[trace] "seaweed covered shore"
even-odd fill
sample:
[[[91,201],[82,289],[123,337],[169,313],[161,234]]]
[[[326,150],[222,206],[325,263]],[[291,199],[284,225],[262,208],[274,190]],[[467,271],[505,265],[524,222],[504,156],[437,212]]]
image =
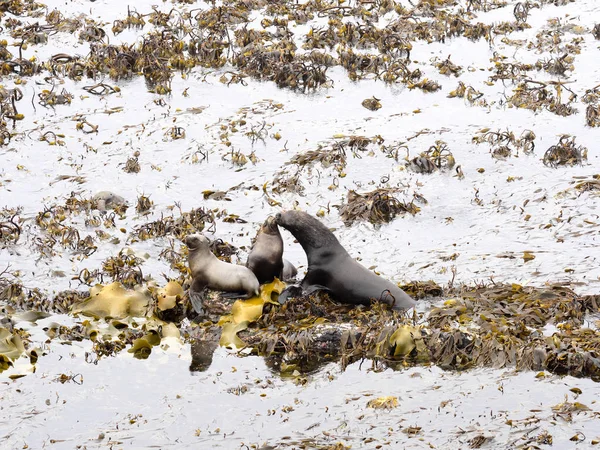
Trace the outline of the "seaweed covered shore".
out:
[[[408,284],[403,289],[421,299],[418,308],[402,315],[379,303],[369,307],[355,307],[332,301],[325,293],[295,298],[281,305],[275,300],[285,285],[278,280],[262,287],[261,296],[247,300],[227,301],[214,292],[205,299],[206,312],[200,317],[192,309],[181,285],[173,280],[163,288],[128,290],[118,283],[92,289],[89,296],[82,292],[67,292],[45,301],[19,296],[8,286],[4,287],[5,323],[12,329],[12,318],[35,321],[54,313],[70,312],[83,321],[72,328],[57,327],[45,330],[48,336],[64,341],[90,339],[94,343],[91,357],[96,361],[126,349],[138,358],[146,359],[164,337],[177,337],[192,345],[192,354],[198,361],[197,370],[207,370],[218,345],[238,350],[240,355],[261,355],[279,375],[299,377],[314,372],[327,363],[335,361],[343,368],[357,361],[366,362],[375,370],[395,369],[434,364],[445,370],[464,370],[477,367],[510,368],[600,379],[598,352],[599,341],[597,320],[599,296],[590,295],[579,296],[569,288],[558,285],[536,288],[517,285],[493,285],[444,289],[432,282]],[[43,352],[30,346],[26,334],[13,330],[12,339],[5,328],[5,341],[15,345],[5,347],[13,352],[2,355],[5,369],[25,353],[34,365]]]

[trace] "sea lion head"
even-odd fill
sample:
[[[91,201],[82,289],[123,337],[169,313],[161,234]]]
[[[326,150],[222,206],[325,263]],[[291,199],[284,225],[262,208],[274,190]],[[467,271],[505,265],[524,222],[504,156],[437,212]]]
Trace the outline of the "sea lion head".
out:
[[[332,245],[336,246],[340,246],[339,242],[330,230],[321,222],[316,218],[302,211],[288,210],[277,214],[275,218],[276,224],[288,230],[298,241],[306,251],[312,248],[319,248]]]
[[[279,231],[275,217],[269,216],[265,221],[261,227],[261,228],[260,232],[271,235],[274,235],[279,234]]]
[[[185,241],[186,246],[192,251],[197,250],[203,248],[209,248],[210,243],[207,237],[201,234],[194,234],[186,236]]]
[[[122,197],[112,192],[108,191],[101,191],[92,196],[93,207],[101,211],[105,211],[109,209],[114,209],[120,206],[128,205],[127,204],[126,200]]]

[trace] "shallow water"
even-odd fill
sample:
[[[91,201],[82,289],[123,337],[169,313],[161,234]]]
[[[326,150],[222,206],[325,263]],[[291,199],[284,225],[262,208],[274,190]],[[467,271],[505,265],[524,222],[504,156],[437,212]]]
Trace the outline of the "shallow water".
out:
[[[342,68],[329,69],[333,84],[312,94],[299,94],[246,78],[247,86],[219,83],[222,71],[195,69],[185,78],[174,76],[171,97],[148,93],[142,77],[117,83],[121,93],[100,97],[87,94],[82,88],[96,83],[92,79],[56,85],[74,94],[72,105],[45,108],[28,100],[52,86],[39,75],[20,87],[25,97],[17,106],[26,119],[16,124],[19,133],[7,147],[0,147],[0,207],[23,207],[28,223],[17,245],[0,249],[0,269],[9,266],[25,286],[50,293],[81,286],[71,278],[85,268],[99,268],[103,260],[127,246],[146,258],[142,271],[156,279],[176,275],[158,255],[169,243],[167,239],[130,242],[132,228],[171,213],[176,202],[184,212],[201,205],[241,216],[248,224],[218,222],[213,237],[246,249],[266,215],[296,206],[310,213],[325,210],[324,219],[350,253],[395,282],[431,279],[445,286],[456,275],[453,283],[504,282],[538,285],[560,281],[572,282],[577,293],[598,293],[600,286],[598,196],[591,193],[558,195],[573,186],[574,179],[599,173],[598,131],[585,126],[584,105],[578,100],[579,113],[569,117],[506,107],[504,102],[514,86],[500,82],[487,86],[494,51],[521,62],[532,62],[549,55],[503,44],[497,35],[493,46],[460,38],[438,43],[413,42],[412,65],[442,85],[442,90],[431,94],[374,81],[350,82]],[[12,382],[7,376],[32,370],[24,363],[2,374],[0,431],[11,448],[39,448],[54,441],[53,448],[117,446],[139,448],[152,446],[236,448],[244,444],[293,446],[308,438],[321,445],[340,441],[359,449],[392,446],[465,448],[476,435],[495,437],[486,447],[517,445],[528,429],[532,437],[546,430],[554,436],[553,448],[573,448],[569,439],[579,430],[590,440],[599,437],[594,425],[598,387],[592,381],[489,370],[447,374],[436,368],[414,368],[401,372],[373,373],[355,363],[342,373],[334,363],[299,385],[272,375],[261,358],[239,358],[219,348],[207,373],[189,373],[190,345],[174,343],[166,350],[155,349],[147,361],[138,361],[126,352],[91,365],[83,361],[90,341],[69,345],[49,344],[34,373]],[[63,203],[73,191],[89,196],[101,190],[115,191],[133,205],[140,194],[149,195],[155,206],[150,216],[138,217],[133,208],[107,232],[120,240],[116,245],[103,240],[90,258],[77,258],[64,248],[53,258],[41,258],[32,244],[38,232],[33,219],[46,206]],[[416,174],[405,169],[402,160],[389,159],[373,145],[374,154],[349,159],[342,179],[331,168],[316,167],[304,178],[304,196],[271,194],[283,207],[270,207],[261,189],[296,153],[314,149],[340,135],[382,136],[387,144],[406,141],[413,158],[440,139],[446,142],[466,176],[461,181],[453,173]],[[350,188],[363,192],[380,187],[406,186],[407,199],[416,191],[429,201],[416,216],[406,215],[378,228],[366,223],[345,228],[334,206],[342,204]],[[532,39],[554,17],[591,28],[600,11],[594,0],[580,0],[565,6],[548,5],[530,11],[529,30],[509,34],[510,39]],[[481,128],[512,130],[517,137],[527,128],[537,134],[535,153],[500,161],[492,158],[487,144],[474,145],[472,138]],[[579,98],[600,80],[599,45],[587,31],[569,81]],[[554,169],[542,165],[543,152],[563,134],[571,134],[590,151],[584,165]],[[74,1],[67,3],[50,0],[45,3],[69,16],[83,13],[109,24],[127,14],[126,5],[112,1]],[[23,54],[42,61],[59,52],[87,55],[90,44],[77,42],[77,34],[57,33],[44,45],[31,45]],[[552,417],[551,407],[562,402],[572,386],[583,389],[578,401],[595,410],[574,416],[574,425]],[[221,126],[244,117],[247,124],[228,136],[233,148],[258,159],[236,168],[226,156],[232,151],[220,141]],[[489,107],[471,106],[462,99],[445,97],[460,81],[483,92]],[[466,69],[460,78],[442,76],[430,63],[432,57],[447,58]],[[399,407],[386,412],[365,408],[369,397],[398,395]],[[303,270],[307,261],[301,248],[285,232],[286,257]],[[506,7],[477,15],[483,23],[512,20],[513,0]],[[227,192],[231,201],[202,200],[203,190],[226,190],[243,183],[243,188]],[[64,133],[65,146],[50,146],[38,140],[42,132]],[[130,29],[115,37],[107,27],[111,43],[134,42],[142,33]],[[138,150],[141,173],[129,175],[121,166]],[[244,134],[265,122],[269,137],[254,143]],[[84,134],[74,126],[81,115],[98,127],[98,133]],[[384,107],[374,112],[361,107],[361,101],[375,95]],[[174,125],[185,128],[185,139],[172,140],[164,134]],[[84,238],[95,231],[84,226],[82,217],[73,216],[72,223]],[[53,381],[62,373],[82,375],[83,383]],[[422,427],[422,434],[410,438],[400,430],[410,426]],[[139,12],[150,12],[153,2],[142,0],[134,4]],[[192,163],[196,150],[209,151],[208,161]],[[83,184],[55,179],[62,174],[86,178]],[[546,73],[533,71],[535,80],[556,79]],[[249,390],[239,396],[227,390],[243,385]],[[4,87],[14,87],[15,77],[4,77]],[[33,341],[42,345],[46,335],[36,332]],[[536,255],[532,262],[522,259],[524,250]],[[174,5],[163,2],[157,8],[167,13]],[[542,421],[512,422],[532,416]],[[295,33],[306,33],[308,26],[297,26]],[[66,317],[52,317],[52,321],[72,321]],[[260,28],[259,14],[251,26]],[[454,261],[440,259],[458,253]],[[187,110],[202,107],[200,114]]]
[[[113,445],[117,448],[195,448],[209,446],[216,448],[238,448],[252,445],[291,448],[305,441],[309,448],[339,442],[358,448],[402,447],[421,448],[465,448],[471,440],[480,435],[490,438],[485,447],[518,445],[547,431],[553,438],[553,448],[573,448],[569,438],[581,432],[590,440],[597,437],[597,384],[589,380],[550,376],[538,380],[532,372],[515,373],[511,371],[475,370],[463,373],[446,372],[434,367],[411,368],[401,372],[388,371],[377,373],[369,370],[369,362],[353,364],[341,373],[337,364],[329,365],[300,384],[274,376],[259,357],[238,358],[218,348],[211,367],[205,372],[189,373],[190,347],[171,342],[168,349],[154,351],[148,360],[138,361],[125,351],[116,357],[101,360],[98,365],[83,362],[86,345],[52,345],[35,374],[2,385],[2,418],[0,425],[9,448],[40,448],[51,443],[53,448],[73,448],[80,444],[93,449]],[[572,424],[557,416],[551,409],[568,398],[591,408],[593,412],[574,414]],[[390,410],[376,410],[366,407],[367,401],[380,396],[397,396],[400,406]],[[76,379],[63,384],[56,380],[61,370]],[[410,427],[420,427],[421,431],[411,438],[405,431]],[[570,392],[574,388],[582,389],[581,396]]]

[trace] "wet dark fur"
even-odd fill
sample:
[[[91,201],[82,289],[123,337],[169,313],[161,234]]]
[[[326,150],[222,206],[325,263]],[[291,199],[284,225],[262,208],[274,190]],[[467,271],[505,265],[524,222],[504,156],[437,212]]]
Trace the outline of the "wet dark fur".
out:
[[[308,262],[308,271],[300,286],[304,294],[310,293],[323,288],[328,291],[339,301],[352,304],[369,304],[374,299],[390,305],[395,309],[402,310],[412,307],[416,302],[395,284],[375,274],[364,267],[351,257],[328,228],[317,219],[301,211],[287,211],[276,215],[277,224],[290,231],[302,246],[307,256]]]
[[[337,239],[327,227],[317,219],[303,212],[294,210],[276,214],[276,223],[289,231],[298,241],[308,255],[308,249],[316,249],[325,246],[339,247],[343,251],[345,251]]]
[[[256,238],[252,249],[248,257],[246,265],[256,276],[260,284],[272,282],[275,277],[280,277],[284,266],[282,257],[283,253],[283,241],[278,227],[274,219],[270,217],[263,224]]]

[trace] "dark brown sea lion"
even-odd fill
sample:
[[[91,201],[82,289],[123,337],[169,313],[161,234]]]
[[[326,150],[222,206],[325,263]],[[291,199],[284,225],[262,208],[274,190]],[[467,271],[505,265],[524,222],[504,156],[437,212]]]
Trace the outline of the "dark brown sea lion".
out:
[[[295,267],[288,261],[282,258],[284,249],[283,242],[279,229],[273,217],[268,217],[260,229],[250,252],[246,265],[256,276],[260,284],[272,282],[275,277],[287,281],[295,278],[297,271]]]
[[[255,274],[260,284],[271,282],[275,277],[279,277],[283,269],[283,241],[278,227],[273,217],[268,217],[260,228],[247,260],[246,266]]]
[[[254,273],[245,266],[227,263],[218,259],[209,249],[210,242],[208,238],[201,234],[195,234],[185,237],[185,243],[189,249],[188,262],[192,277],[192,283],[189,294],[193,306],[197,313],[203,313],[202,300],[202,291],[206,288],[228,292],[239,293],[248,298],[259,294],[259,283]]]
[[[414,306],[416,302],[395,284],[377,275],[364,267],[351,257],[328,228],[317,219],[304,212],[298,211],[287,211],[276,215],[277,224],[288,230],[296,238],[303,248],[307,256],[308,262],[308,271],[300,286],[305,295],[322,289],[328,291],[337,300],[345,303],[369,305],[372,300],[382,301],[397,310],[404,310]],[[282,293],[284,301],[288,295]]]

